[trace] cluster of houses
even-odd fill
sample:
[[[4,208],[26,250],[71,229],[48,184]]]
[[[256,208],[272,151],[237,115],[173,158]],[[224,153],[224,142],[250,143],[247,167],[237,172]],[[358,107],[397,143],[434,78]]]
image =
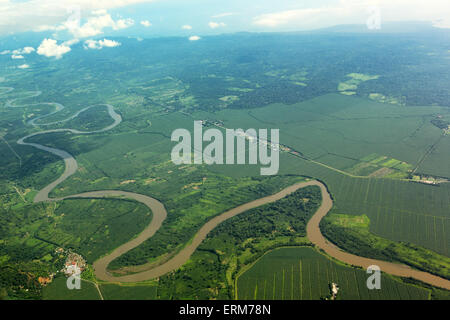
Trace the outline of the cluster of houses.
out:
[[[69,252],[67,257],[66,260],[65,265],[62,271],[67,276],[77,275],[81,273],[86,267],[86,262],[84,258],[80,255],[76,253],[72,252]]]
[[[65,250],[62,248],[58,248],[55,250],[55,254],[59,254],[62,258],[66,253],[67,255],[63,269],[54,273],[52,273],[46,277],[38,277],[38,281],[41,286],[45,286],[51,283],[58,272],[64,273],[67,276],[78,275],[85,270],[86,266],[86,262],[84,258],[80,255],[69,250]]]

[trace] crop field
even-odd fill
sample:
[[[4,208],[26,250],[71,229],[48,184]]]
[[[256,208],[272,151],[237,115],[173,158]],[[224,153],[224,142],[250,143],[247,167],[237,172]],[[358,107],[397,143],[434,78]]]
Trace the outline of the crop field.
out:
[[[370,299],[395,300],[404,299],[421,300],[428,299],[430,294],[428,290],[403,283],[389,276],[382,275],[380,290],[369,290],[366,285],[368,276],[364,270],[348,267],[334,262],[311,248],[280,248],[267,253],[251,267],[237,278],[237,298],[245,300],[261,299],[266,300],[316,300],[328,297],[330,293],[330,287],[331,283],[337,283],[339,287],[337,299],[366,300]]]
[[[358,161],[374,153],[416,166],[422,158],[438,140],[437,150],[425,158],[436,159],[441,159],[441,163],[435,160],[433,164],[433,175],[447,176],[449,165],[441,156],[448,155],[445,151],[438,151],[450,140],[450,136],[442,137],[444,131],[434,126],[431,122],[437,114],[448,115],[450,109],[439,107],[413,107],[407,108],[400,106],[380,103],[364,99],[334,94],[329,94],[291,105],[275,104],[253,110],[225,110],[214,113],[200,112],[193,115],[197,118],[215,118],[223,120],[226,127],[235,128],[280,128],[280,139],[281,143],[289,146],[300,152],[309,158],[319,160],[324,156],[324,163],[342,170],[351,167],[348,162],[341,161],[351,159]],[[332,154],[334,158],[325,158]]]
[[[43,299],[46,300],[100,300],[99,294],[93,283],[85,281],[81,281],[81,289],[79,290],[75,289],[71,290],[67,289],[66,280],[68,280],[64,277],[57,277],[53,282],[43,289]]]
[[[280,167],[280,171],[308,175],[318,178],[326,183],[335,201],[334,208],[335,212],[356,215],[366,214],[371,220],[370,231],[380,236],[397,241],[407,241],[432,250],[449,257],[449,250],[450,236],[448,232],[450,225],[450,183],[445,183],[435,186],[412,182],[381,178],[354,178],[322,166],[293,156],[288,155],[283,157]]]

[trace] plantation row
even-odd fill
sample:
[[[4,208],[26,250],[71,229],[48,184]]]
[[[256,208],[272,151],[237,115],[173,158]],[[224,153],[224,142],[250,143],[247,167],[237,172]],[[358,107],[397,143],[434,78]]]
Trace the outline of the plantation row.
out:
[[[264,256],[238,278],[237,283],[237,298],[251,300],[256,299],[275,300],[308,300],[325,298],[330,296],[330,287],[331,283],[337,283],[339,287],[337,299],[390,299],[394,300],[405,299],[427,299],[429,294],[427,290],[402,283],[388,276],[382,275],[381,290],[369,290],[366,285],[368,276],[364,270],[351,268],[335,263],[310,248],[283,248],[272,251]]]

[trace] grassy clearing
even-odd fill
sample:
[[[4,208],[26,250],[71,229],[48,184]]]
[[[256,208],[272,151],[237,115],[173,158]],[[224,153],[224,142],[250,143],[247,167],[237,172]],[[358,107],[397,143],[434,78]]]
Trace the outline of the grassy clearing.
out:
[[[338,88],[337,88],[340,93],[346,95],[354,95],[356,94],[355,90],[357,90],[360,83],[372,80],[376,80],[380,77],[377,75],[369,75],[358,73],[351,73],[347,75],[347,78],[351,78],[350,79],[343,82],[339,83]]]

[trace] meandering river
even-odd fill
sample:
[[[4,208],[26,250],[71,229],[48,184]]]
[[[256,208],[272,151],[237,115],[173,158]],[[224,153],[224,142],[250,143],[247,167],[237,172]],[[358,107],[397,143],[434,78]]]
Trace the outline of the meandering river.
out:
[[[78,194],[56,199],[49,198],[49,193],[60,184],[77,172],[78,164],[74,157],[64,150],[48,147],[37,143],[25,142],[30,138],[40,135],[62,132],[69,132],[73,134],[92,134],[104,132],[111,130],[120,124],[122,120],[121,116],[115,112],[113,106],[107,104],[90,106],[83,109],[66,119],[47,123],[37,123],[38,121],[48,117],[64,109],[63,105],[57,103],[47,102],[33,104],[19,105],[12,104],[15,100],[39,96],[41,91],[32,92],[27,97],[8,100],[5,106],[15,108],[33,105],[51,105],[56,108],[52,113],[29,120],[28,124],[34,127],[53,125],[63,123],[75,118],[84,111],[97,106],[106,106],[113,123],[100,130],[86,132],[73,129],[59,129],[40,131],[26,136],[16,141],[20,145],[27,145],[53,154],[63,159],[65,163],[65,171],[60,177],[39,191],[35,197],[33,202],[56,201],[72,198],[95,198],[122,197],[135,200],[144,204],[153,212],[152,222],[136,237],[94,262],[94,268],[96,277],[101,280],[113,282],[137,282],[156,278],[179,268],[189,259],[211,230],[221,223],[237,215],[262,205],[277,201],[298,190],[310,186],[318,186],[322,194],[322,204],[307,224],[307,235],[310,241],[329,255],[348,264],[365,268],[371,265],[378,265],[383,272],[402,277],[410,277],[432,285],[450,290],[450,281],[423,271],[416,270],[404,265],[374,259],[370,259],[344,252],[325,239],[320,230],[319,225],[322,218],[329,212],[333,205],[332,199],[326,187],[323,183],[314,180],[292,185],[275,194],[252,201],[227,211],[213,218],[203,225],[189,244],[167,261],[151,269],[133,274],[121,276],[114,276],[107,271],[109,263],[153,236],[161,226],[167,216],[167,212],[163,204],[154,198],[145,195],[129,192],[113,190],[105,190]],[[10,92],[14,88],[4,87],[2,95]]]

